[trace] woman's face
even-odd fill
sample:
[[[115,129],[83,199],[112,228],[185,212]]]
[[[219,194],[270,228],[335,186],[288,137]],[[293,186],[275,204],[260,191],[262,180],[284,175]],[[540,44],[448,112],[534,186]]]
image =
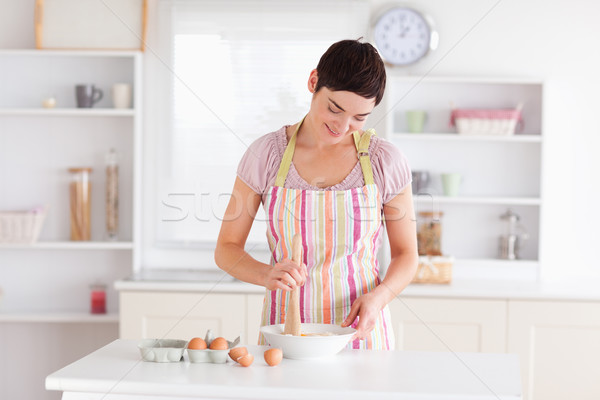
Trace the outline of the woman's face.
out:
[[[322,139],[325,143],[335,144],[340,142],[357,130],[361,130],[365,123],[367,118],[375,107],[375,99],[367,99],[355,93],[346,91],[333,91],[323,86],[318,92],[314,94],[311,106],[311,110],[313,126],[317,131],[318,137]]]

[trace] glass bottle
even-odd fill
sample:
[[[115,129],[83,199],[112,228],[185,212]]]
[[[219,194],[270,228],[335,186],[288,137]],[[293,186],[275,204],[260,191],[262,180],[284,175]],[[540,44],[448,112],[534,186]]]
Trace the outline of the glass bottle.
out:
[[[90,175],[93,168],[86,167],[68,168],[71,177],[69,187],[70,211],[70,223],[71,231],[70,238],[74,241],[86,241],[91,239],[91,188]]]
[[[119,216],[118,213],[119,195],[118,174],[118,157],[115,149],[112,147],[105,157],[106,171],[106,191],[105,196],[106,230],[107,236],[109,240],[116,240],[118,235]]]
[[[417,231],[418,253],[420,255],[427,255],[440,256],[442,255],[441,246],[441,218],[443,214],[442,212],[419,212],[417,220]]]

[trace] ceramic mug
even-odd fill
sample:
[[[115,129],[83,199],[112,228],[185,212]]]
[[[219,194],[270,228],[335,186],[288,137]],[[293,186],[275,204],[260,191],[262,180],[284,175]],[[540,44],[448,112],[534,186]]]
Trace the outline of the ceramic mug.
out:
[[[460,185],[462,178],[461,174],[457,173],[442,173],[441,176],[443,188],[444,195],[451,197],[457,196],[459,191]]]
[[[426,111],[420,110],[410,110],[406,112],[406,123],[408,132],[413,133],[419,133],[423,132],[425,123],[427,118],[427,114]]]
[[[94,104],[101,100],[103,96],[103,91],[97,88],[92,84],[80,84],[75,87],[76,91],[76,95],[77,105],[78,108],[93,108]]]
[[[117,83],[112,86],[112,99],[114,108],[120,109],[124,109],[131,108],[132,104],[132,85],[125,83]]]
[[[429,172],[421,170],[421,171],[415,169],[412,173],[412,191],[414,195],[418,194],[425,190],[428,186],[429,182]]]

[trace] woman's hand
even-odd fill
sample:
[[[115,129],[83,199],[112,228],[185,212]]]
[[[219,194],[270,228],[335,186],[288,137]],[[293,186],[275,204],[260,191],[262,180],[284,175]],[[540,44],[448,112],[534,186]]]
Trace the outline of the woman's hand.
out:
[[[306,280],[307,272],[307,268],[305,264],[299,266],[291,260],[286,258],[282,261],[275,264],[276,265],[268,270],[266,277],[264,286],[270,290],[281,289],[287,291],[293,290],[300,286],[303,286]]]
[[[380,315],[381,311],[386,304],[383,300],[380,295],[373,291],[365,294],[357,298],[352,305],[349,314],[340,326],[345,327],[352,325],[358,316],[358,323],[356,327],[357,331],[352,339],[363,339],[374,329],[376,322]]]

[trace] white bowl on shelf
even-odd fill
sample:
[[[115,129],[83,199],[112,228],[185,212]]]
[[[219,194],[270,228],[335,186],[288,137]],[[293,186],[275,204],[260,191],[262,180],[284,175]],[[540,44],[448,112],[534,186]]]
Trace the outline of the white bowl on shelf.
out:
[[[283,357],[290,359],[312,359],[332,356],[338,353],[349,343],[357,329],[332,324],[304,323],[301,326],[301,334],[310,336],[303,336],[283,335],[284,324],[264,326],[260,329],[269,345],[276,348],[281,348],[283,353]]]

